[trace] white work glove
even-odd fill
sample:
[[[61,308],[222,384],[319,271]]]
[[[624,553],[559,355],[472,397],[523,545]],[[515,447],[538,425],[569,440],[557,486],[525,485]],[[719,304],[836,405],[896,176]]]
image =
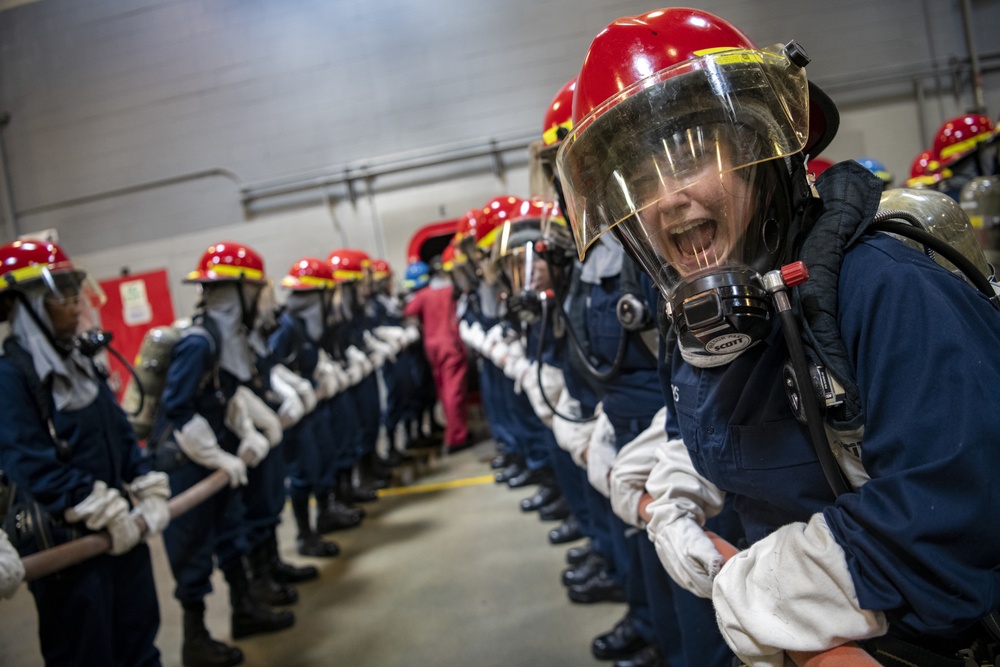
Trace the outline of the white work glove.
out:
[[[459,335],[466,347],[474,351],[478,351],[472,342],[471,335],[472,326],[464,319],[458,322]]]
[[[565,386],[564,376],[560,369],[543,363],[541,371],[541,383],[539,383],[538,362],[533,362],[521,378],[521,387],[528,399],[535,413],[541,421],[551,428],[553,424],[553,410],[548,405],[558,406]]]
[[[343,387],[336,372],[335,368],[336,364],[332,359],[324,350],[320,350],[319,353],[316,367],[313,375],[313,379],[316,384],[316,390],[315,392],[317,400],[325,400],[331,398],[341,391]]]
[[[280,364],[273,367],[272,372],[272,378],[277,375],[295,390],[301,400],[306,414],[311,413],[315,408],[318,401],[313,386],[309,380],[302,377],[286,367]],[[326,353],[320,350],[321,355]]]
[[[561,414],[574,419],[581,419],[585,417],[580,403],[570,395],[569,391],[565,391],[560,395],[559,402],[555,404],[558,414],[553,414],[552,428],[553,434],[559,447],[570,454],[574,462],[581,468],[587,467],[584,457],[592,433],[596,424],[595,420],[580,422],[566,420],[558,415]]]
[[[280,397],[281,401],[277,412],[282,428],[290,428],[299,422],[305,414],[305,407],[300,397],[293,387],[289,384],[277,373],[272,370],[270,378],[271,389]]]
[[[861,609],[843,550],[833,537],[822,514],[814,514],[807,523],[798,522],[784,526],[730,559],[715,580],[712,596],[720,629],[730,647],[747,665],[781,667],[785,650],[816,652],[830,649],[852,640],[862,640],[885,634],[889,626],[883,613]]]
[[[273,447],[280,443],[283,435],[283,431],[279,416],[262,398],[246,386],[241,386],[236,389],[236,394],[241,396],[247,413],[254,427],[266,437],[270,446]]]
[[[418,341],[421,337],[421,333],[419,328],[413,324],[409,324],[404,329],[406,334],[405,341],[406,344],[409,345]]]
[[[639,502],[645,492],[646,482],[656,462],[656,452],[660,444],[666,441],[665,424],[668,409],[664,407],[656,413],[648,427],[619,451],[611,471],[610,480],[610,497],[612,509],[616,515],[629,525],[645,530],[646,522],[639,515]]]
[[[271,445],[267,438],[256,427],[251,416],[249,394],[253,394],[248,388],[239,387],[227,406],[225,422],[226,427],[241,439],[236,454],[251,467],[255,467],[266,457]]]
[[[523,387],[523,383],[528,373],[532,368],[531,362],[523,356],[512,358],[508,355],[507,360],[503,370],[506,376],[514,381],[514,391],[518,394],[522,393]]]
[[[699,597],[709,598],[712,593],[712,582],[723,565],[723,557],[705,534],[703,527],[706,520],[718,514],[723,507],[724,493],[696,471],[683,441],[679,438],[662,441],[656,452],[656,462],[646,482],[646,489],[654,499],[647,508],[651,518],[647,526],[647,532],[665,569],[678,584]]]
[[[391,361],[396,361],[395,350],[393,345],[366,330],[363,335],[365,341],[369,348],[374,350],[386,360]]]
[[[161,534],[170,522],[170,516],[168,502],[171,495],[168,475],[162,472],[154,471],[135,478],[128,487],[136,502],[131,512],[132,516],[141,516],[147,527],[146,538]]]
[[[587,473],[590,484],[605,497],[610,497],[610,472],[617,454],[614,428],[606,414],[602,411],[597,420],[587,448]]]
[[[19,587],[25,575],[24,567],[19,555],[10,542],[6,533],[0,529],[0,598],[11,598]]]
[[[395,353],[408,345],[407,338],[407,334],[404,328],[399,326],[382,325],[374,328],[373,333],[378,337],[390,345]]]
[[[338,389],[338,393],[348,388],[353,384],[349,375],[349,374],[342,364],[331,359],[332,366],[331,368],[331,372],[336,380]]]
[[[351,346],[346,350],[345,355],[348,361],[349,365],[357,365],[362,371],[362,378],[370,375],[375,369],[373,364],[366,354],[355,346]]]
[[[66,510],[64,514],[66,520],[72,523],[83,522],[87,528],[93,531],[107,530],[112,541],[111,555],[120,555],[129,551],[141,541],[141,535],[138,526],[129,513],[129,504],[117,489],[108,487],[105,482],[98,480],[94,484],[91,494],[77,505]]]
[[[175,430],[175,438],[181,450],[192,462],[210,469],[223,469],[229,478],[231,487],[236,487],[247,484],[247,474],[246,463],[240,458],[222,450],[211,427],[202,415],[196,413],[181,429]]]
[[[470,347],[474,350],[481,353],[485,340],[486,334],[479,322],[473,322],[469,327],[468,334]]]
[[[480,350],[481,354],[487,358],[492,358],[493,349],[497,344],[502,342],[504,335],[503,325],[497,324],[492,327],[485,333],[483,343]]]
[[[500,369],[503,370],[505,366],[507,356],[510,351],[510,345],[503,333],[501,328],[501,339],[495,342],[489,352],[489,358],[492,363]],[[498,325],[495,328],[502,326]]]
[[[365,375],[363,366],[359,363],[348,361],[344,370],[347,377],[347,387],[351,387],[356,385],[364,379]]]

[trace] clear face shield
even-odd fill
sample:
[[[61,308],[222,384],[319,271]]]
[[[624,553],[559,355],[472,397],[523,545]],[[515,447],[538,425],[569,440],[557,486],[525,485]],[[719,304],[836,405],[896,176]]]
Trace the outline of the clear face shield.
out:
[[[69,340],[86,332],[101,329],[100,309],[106,302],[106,296],[101,287],[82,270],[66,272],[50,272],[47,268],[43,268],[40,277],[31,290],[42,295],[43,303],[53,327],[53,333],[57,340]]]
[[[325,311],[325,322],[328,327],[332,327],[344,321],[347,310],[344,301],[344,292],[342,283],[337,283],[331,288],[322,292],[323,296]]]
[[[452,281],[458,291],[462,293],[471,293],[478,287],[479,279],[478,273],[475,266],[465,258],[458,258],[457,253],[453,263],[453,267],[450,273]]]
[[[773,50],[729,50],[688,61],[656,73],[608,101],[582,122],[564,141],[556,161],[572,216],[573,232],[581,257],[599,236],[612,228],[666,297],[668,312],[678,332],[679,343],[697,353],[720,354],[746,348],[770,329],[769,316],[760,311],[767,301],[758,276],[775,267],[785,250],[788,224],[787,168],[783,159],[802,150],[808,135],[808,85],[804,70],[790,62],[780,47]],[[721,335],[727,335],[725,348],[711,342]]]
[[[546,291],[552,287],[548,264],[535,247],[541,242],[540,221],[523,221],[521,222],[505,222],[496,240],[492,253],[496,267],[506,288],[508,311],[516,320],[529,323],[537,321],[541,314],[541,302]]]
[[[273,280],[268,279],[268,281],[262,288],[256,300],[255,317],[252,329],[266,336],[276,330],[278,325],[277,320],[278,307],[274,287]]]

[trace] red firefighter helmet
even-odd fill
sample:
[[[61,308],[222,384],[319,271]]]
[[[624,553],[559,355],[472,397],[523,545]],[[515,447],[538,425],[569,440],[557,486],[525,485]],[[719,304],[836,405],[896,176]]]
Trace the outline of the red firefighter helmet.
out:
[[[363,251],[355,249],[342,248],[333,250],[326,259],[332,270],[334,280],[338,283],[359,281],[363,279],[371,261],[369,256]]]
[[[51,242],[33,241],[17,241],[0,247],[0,293],[7,292],[20,286],[28,286],[42,279],[46,274],[56,277],[61,275],[70,276],[78,282],[83,280],[85,272],[77,269],[59,246]]]
[[[989,139],[993,136],[995,128],[991,118],[981,114],[967,114],[946,121],[938,130],[931,150],[936,166],[931,165],[930,171],[935,172],[950,165],[975,150],[978,144]]]
[[[213,244],[204,253],[199,260],[196,268],[185,276],[185,282],[208,283],[230,281],[243,281],[259,284],[267,284],[263,261],[259,253],[247,246],[239,243],[226,241]]]
[[[392,272],[390,265],[384,259],[376,259],[371,260],[370,269],[374,280],[382,280],[391,278]]]
[[[475,239],[479,223],[483,218],[483,209],[474,207],[458,218],[455,237],[455,241],[460,243],[467,238]]]
[[[906,183],[906,187],[913,188],[928,187],[933,185],[942,180],[943,174],[939,173],[935,173],[938,168],[932,149],[926,149],[917,155],[911,164],[910,176]]]
[[[454,240],[443,249],[441,256],[441,268],[445,271],[450,272],[454,270],[455,266],[455,260],[456,250]]]
[[[589,124],[618,103],[654,83],[652,76],[674,66],[728,50],[757,50],[756,45],[743,33],[724,19],[701,10],[684,8],[668,8],[616,20],[602,31],[593,41],[579,74],[573,105],[573,124],[577,127],[586,116]],[[808,132],[801,149],[808,154],[819,154],[832,140],[839,123],[839,113],[830,99],[816,86],[808,83]],[[716,59],[721,66],[737,63],[735,59]],[[644,82],[641,87],[631,88],[640,81]]]
[[[496,235],[502,224],[518,211],[523,201],[519,196],[503,195],[489,200],[482,209],[482,218],[479,222],[476,229],[476,246],[487,251],[492,247]]]
[[[830,143],[839,123],[839,114],[828,97],[808,81],[804,68],[809,59],[795,42],[783,48],[760,49],[739,29],[717,16],[697,9],[668,8],[616,20],[594,38],[578,76],[573,106],[573,128],[556,155],[559,174],[580,256],[601,234],[654,205],[658,195],[652,182],[685,178],[709,143],[725,147],[727,171],[754,167],[800,153],[818,154]]]
[[[546,110],[542,137],[544,145],[548,147],[560,143],[565,135],[573,128],[573,100],[577,82],[577,78],[573,77],[559,90]]]
[[[333,271],[329,263],[314,257],[305,257],[295,262],[281,281],[282,286],[294,291],[306,291],[330,289],[335,286]]]

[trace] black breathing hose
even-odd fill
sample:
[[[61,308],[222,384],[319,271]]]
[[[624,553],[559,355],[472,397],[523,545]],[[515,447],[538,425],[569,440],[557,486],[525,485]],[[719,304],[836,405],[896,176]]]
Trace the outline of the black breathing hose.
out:
[[[113,354],[128,370],[136,384],[139,394],[139,403],[134,413],[128,413],[129,416],[134,417],[139,415],[142,411],[145,403],[146,393],[141,381],[133,365],[126,360],[122,354],[108,344],[107,350]]]
[[[553,414],[566,421],[573,423],[587,423],[597,420],[597,415],[585,418],[577,418],[568,416],[559,412],[546,395],[542,381],[542,358],[545,336],[547,331],[548,313],[548,304],[546,299],[541,302],[542,314],[542,318],[540,326],[539,339],[537,347],[537,368],[536,370],[540,393],[547,407],[552,410]]]
[[[902,222],[891,218],[903,218],[909,220],[914,217],[904,212],[896,211],[887,211],[876,216],[872,225],[873,229],[909,238],[920,243],[932,251],[941,255],[961,271],[977,289],[985,295],[996,308],[1000,309],[1000,301],[989,280],[964,254],[946,242],[920,227]]]
[[[557,290],[553,290],[554,297],[559,307],[559,314],[564,317],[567,331],[572,343],[579,354],[580,359],[587,371],[599,382],[607,382],[615,378],[620,372],[622,363],[626,352],[628,332],[622,328],[615,359],[610,369],[605,372],[600,371],[590,363],[584,348],[577,335],[568,316],[564,316],[565,310],[563,301]]]
[[[851,490],[845,481],[831,448],[826,434],[823,415],[813,386],[806,355],[802,343],[800,330],[789,301],[786,286],[778,271],[772,271],[779,276],[775,281],[768,280],[772,275],[765,276],[765,285],[774,298],[775,308],[779,315],[792,366],[799,385],[798,390],[811,440],[826,480],[837,497]]]

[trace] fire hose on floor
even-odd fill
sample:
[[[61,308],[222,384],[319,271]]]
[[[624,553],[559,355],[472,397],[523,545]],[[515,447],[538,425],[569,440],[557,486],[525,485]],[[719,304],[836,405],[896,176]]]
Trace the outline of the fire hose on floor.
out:
[[[111,538],[107,532],[102,531],[85,536],[46,550],[24,557],[22,561],[25,571],[24,581],[28,582],[54,573],[81,562],[108,552],[112,546]],[[216,470],[207,477],[169,500],[168,505],[171,520],[183,514],[229,485],[229,478],[224,470]],[[142,534],[148,530],[145,521],[140,517],[134,517]]]
[[[793,662],[800,667],[879,667],[880,663],[854,643],[848,643],[822,652],[786,651],[786,653]],[[726,561],[739,553],[738,549],[727,541],[711,531],[705,531],[713,544]]]

